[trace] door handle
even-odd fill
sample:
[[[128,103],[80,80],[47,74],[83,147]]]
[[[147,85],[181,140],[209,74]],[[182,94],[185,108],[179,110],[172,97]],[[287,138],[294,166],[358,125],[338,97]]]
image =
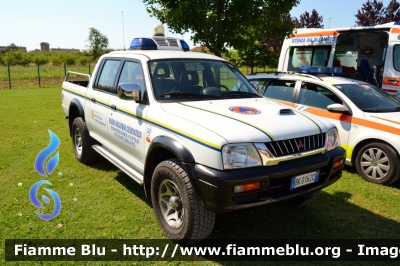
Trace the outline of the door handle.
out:
[[[93,96],[91,99],[92,102],[96,102],[96,100]]]
[[[112,104],[111,107],[111,109],[116,110],[117,106],[116,108],[116,105]]]

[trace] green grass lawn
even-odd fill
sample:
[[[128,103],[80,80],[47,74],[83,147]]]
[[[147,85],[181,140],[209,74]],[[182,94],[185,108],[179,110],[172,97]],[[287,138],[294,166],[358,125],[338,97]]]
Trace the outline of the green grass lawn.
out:
[[[158,225],[149,201],[145,197],[142,187],[104,159],[89,167],[77,162],[74,157],[66,119],[61,107],[61,87],[52,88],[0,90],[0,126],[1,130],[0,147],[0,264],[5,263],[4,255],[5,239],[33,238],[56,239],[76,239],[80,238],[95,239],[167,239]],[[380,186],[365,182],[350,168],[346,168],[342,179],[333,185],[323,190],[316,202],[305,208],[293,209],[281,204],[218,215],[211,239],[367,239],[400,239],[400,184],[390,187]],[[49,221],[43,221],[35,213],[36,208],[31,204],[28,195],[30,187],[36,182],[45,178],[36,173],[34,165],[37,154],[49,144],[48,130],[53,131],[60,139],[61,143],[59,148],[60,160],[56,170],[47,178],[52,184],[51,188],[61,197],[62,207],[60,215]],[[195,263],[203,265],[227,265],[222,261],[207,261]],[[191,264],[194,262],[171,262],[171,265]],[[44,213],[53,211],[51,207],[40,211]],[[56,265],[77,264],[72,262],[63,262]],[[21,262],[12,264],[30,264]],[[161,266],[167,263],[158,262]]]

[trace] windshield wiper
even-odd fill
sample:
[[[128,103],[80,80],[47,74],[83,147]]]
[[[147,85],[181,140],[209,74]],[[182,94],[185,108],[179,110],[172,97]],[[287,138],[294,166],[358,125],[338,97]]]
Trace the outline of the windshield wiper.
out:
[[[222,97],[215,95],[210,95],[194,93],[178,92],[171,92],[167,93],[161,94],[158,96],[161,97],[165,98],[165,96],[181,96],[198,97],[202,97],[211,98],[222,99]]]
[[[237,96],[241,96],[245,95],[261,97],[261,95],[254,93],[242,91],[227,91],[229,92],[224,92],[220,95],[226,96],[224,95]]]

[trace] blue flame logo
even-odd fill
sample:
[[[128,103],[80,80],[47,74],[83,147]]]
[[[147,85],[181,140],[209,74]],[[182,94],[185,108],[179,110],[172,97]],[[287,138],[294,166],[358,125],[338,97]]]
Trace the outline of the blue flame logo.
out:
[[[46,177],[51,174],[55,169],[58,164],[59,160],[59,152],[56,153],[53,157],[48,160],[46,167],[48,174],[48,175],[46,173],[44,169],[44,165],[45,161],[51,154],[57,150],[60,144],[60,141],[58,137],[52,131],[48,130],[50,137],[50,141],[49,145],[45,148],[37,155],[36,160],[34,166],[37,173],[45,177]]]
[[[51,196],[54,202],[54,209],[53,213],[49,214],[43,214],[37,211],[36,212],[36,213],[41,219],[46,220],[50,220],[56,217],[60,213],[61,209],[61,202],[59,197],[57,193],[50,189],[44,188]],[[30,188],[29,193],[29,198],[32,203],[32,204],[38,208],[44,208],[44,207],[40,202],[37,196],[38,188],[39,190],[40,185],[45,184],[53,185],[48,181],[46,180],[42,180],[37,182]],[[45,195],[42,195],[42,200],[47,204],[51,203],[50,202],[49,198]]]

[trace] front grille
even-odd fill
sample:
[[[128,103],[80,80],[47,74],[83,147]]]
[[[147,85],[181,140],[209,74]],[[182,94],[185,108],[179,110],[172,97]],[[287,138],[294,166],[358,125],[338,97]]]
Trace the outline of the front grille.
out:
[[[313,135],[297,138],[264,143],[266,146],[273,155],[275,157],[280,157],[289,155],[313,150],[323,148],[325,145],[325,140],[326,136],[324,133]]]

